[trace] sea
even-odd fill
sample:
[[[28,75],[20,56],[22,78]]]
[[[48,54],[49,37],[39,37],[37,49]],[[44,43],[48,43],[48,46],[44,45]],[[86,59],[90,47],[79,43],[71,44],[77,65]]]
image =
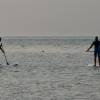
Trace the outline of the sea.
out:
[[[51,37],[43,36],[45,37],[40,36],[42,37],[3,37],[2,40],[3,46],[7,60],[9,63],[9,65],[6,65],[4,54],[0,51],[0,100],[100,100],[100,69],[97,65],[97,67],[93,67],[93,49],[92,47],[91,52],[85,52],[89,47],[93,41],[95,37],[84,37],[80,36],[68,37]]]

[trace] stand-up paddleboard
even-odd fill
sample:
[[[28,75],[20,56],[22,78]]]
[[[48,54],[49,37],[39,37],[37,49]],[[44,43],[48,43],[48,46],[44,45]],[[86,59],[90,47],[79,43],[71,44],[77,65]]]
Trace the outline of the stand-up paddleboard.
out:
[[[88,64],[89,67],[93,67],[93,69],[98,70],[100,70],[100,66],[98,65],[94,66],[93,64]]]
[[[94,66],[93,64],[87,64],[87,66],[91,67],[95,67]]]
[[[18,64],[12,64],[8,65],[4,64],[0,64],[0,66],[5,66],[6,67],[11,66],[16,67],[20,65]]]

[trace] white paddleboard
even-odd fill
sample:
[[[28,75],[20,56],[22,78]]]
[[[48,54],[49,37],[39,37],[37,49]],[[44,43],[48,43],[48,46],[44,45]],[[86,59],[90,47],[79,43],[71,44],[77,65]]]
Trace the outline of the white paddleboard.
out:
[[[92,67],[95,65],[91,64],[86,65]]]

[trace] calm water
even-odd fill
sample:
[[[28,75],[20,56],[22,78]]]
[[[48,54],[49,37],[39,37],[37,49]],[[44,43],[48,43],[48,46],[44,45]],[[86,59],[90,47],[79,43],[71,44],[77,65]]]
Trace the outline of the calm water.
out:
[[[34,56],[34,54],[39,54],[37,55],[46,54],[52,54],[58,56],[60,55],[58,54],[62,54],[66,56],[70,54],[71,55],[73,54],[77,56],[77,54],[80,54],[82,57],[85,50],[86,50],[88,46],[92,43],[93,39],[92,37],[5,37],[4,39],[3,37],[3,42],[5,50],[9,58],[12,54],[16,59],[19,54],[19,56],[23,54],[24,54],[24,56],[26,55],[25,59],[26,57],[27,59],[31,57],[28,57],[28,54],[32,54],[31,56],[35,57]],[[24,63],[24,61],[21,62]],[[29,61],[32,62],[34,61]]]
[[[78,55],[83,57],[83,56],[85,52],[84,52],[87,48],[92,43],[93,39],[92,37],[6,37],[2,39],[4,46],[6,52],[8,56],[8,58],[11,57],[11,60],[15,58],[18,60],[19,60],[19,63],[23,63],[24,65],[24,60],[25,58],[28,63],[27,59],[29,59],[31,54],[32,58],[34,58],[34,55],[38,54],[39,55],[51,55],[49,54],[59,56],[60,54],[62,55],[69,56],[73,56],[73,58]],[[19,58],[22,54],[23,57],[23,55],[25,56],[24,59],[20,58]],[[33,63],[34,61],[30,59],[29,63]],[[70,60],[67,57],[66,62],[67,60],[67,59]],[[13,54],[14,58],[12,56]],[[18,57],[18,59],[16,58]],[[52,58],[53,60],[53,57]]]
[[[4,37],[3,40],[4,47],[6,52],[7,58],[10,64],[9,66],[2,66],[0,68],[0,96],[1,100],[100,100],[100,69],[98,68],[93,68],[92,66],[88,66],[88,64],[92,64],[93,58],[93,53],[86,53],[85,50],[89,47],[93,40],[93,38],[87,37],[63,37],[59,38],[55,37],[52,38],[48,37],[34,37],[27,37]],[[2,53],[1,52],[0,63],[3,65],[5,65],[5,60]],[[18,64],[18,66],[13,66],[14,64]]]

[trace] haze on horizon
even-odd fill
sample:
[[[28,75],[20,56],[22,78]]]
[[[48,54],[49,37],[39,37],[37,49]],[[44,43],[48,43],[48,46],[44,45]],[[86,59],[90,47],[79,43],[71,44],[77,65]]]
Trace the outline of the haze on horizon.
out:
[[[0,0],[0,35],[7,35],[7,36],[11,35],[38,36],[67,36],[83,35],[81,36],[88,35],[99,35],[100,33],[100,15],[99,11],[100,7],[100,1],[98,0]]]

